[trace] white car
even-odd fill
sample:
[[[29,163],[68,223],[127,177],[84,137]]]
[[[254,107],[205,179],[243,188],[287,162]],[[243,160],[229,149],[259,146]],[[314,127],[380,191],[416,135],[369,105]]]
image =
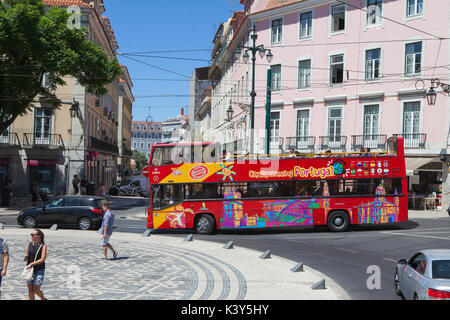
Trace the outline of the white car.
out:
[[[394,279],[395,289],[397,294],[402,296],[407,300],[450,300],[450,249],[430,249],[419,251],[408,260],[404,259],[399,260],[395,270]]]

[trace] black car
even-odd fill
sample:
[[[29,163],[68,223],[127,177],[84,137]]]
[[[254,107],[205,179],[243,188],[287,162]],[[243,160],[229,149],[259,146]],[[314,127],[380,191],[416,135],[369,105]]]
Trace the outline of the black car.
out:
[[[17,219],[18,224],[28,228],[34,228],[44,226],[49,226],[56,224],[59,226],[76,227],[82,230],[88,230],[100,227],[103,219],[103,213],[102,206],[106,201],[104,197],[94,196],[57,196],[44,203],[42,206],[28,209],[21,211]]]

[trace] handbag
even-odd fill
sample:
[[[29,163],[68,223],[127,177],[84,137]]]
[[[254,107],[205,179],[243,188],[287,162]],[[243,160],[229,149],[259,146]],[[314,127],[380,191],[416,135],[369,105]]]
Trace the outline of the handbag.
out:
[[[24,280],[29,281],[33,280],[34,274],[34,267],[27,269],[25,265],[24,271],[23,269],[21,276]],[[33,262],[35,262],[37,258],[37,256],[39,252],[43,245],[42,243],[41,245],[36,253],[35,258]]]

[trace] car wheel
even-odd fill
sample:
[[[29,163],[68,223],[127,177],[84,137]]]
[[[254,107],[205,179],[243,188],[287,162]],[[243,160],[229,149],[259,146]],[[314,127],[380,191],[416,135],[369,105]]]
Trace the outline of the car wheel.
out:
[[[196,218],[195,229],[198,234],[211,234],[214,232],[215,228],[215,223],[214,218],[209,215],[206,214],[202,214],[197,220]]]
[[[80,230],[89,230],[91,227],[92,223],[90,219],[86,217],[82,217],[78,222],[78,226]]]
[[[34,228],[38,225],[37,224],[36,218],[35,218],[31,216],[26,216],[23,220],[23,226],[26,228]]]
[[[350,226],[350,219],[347,213],[343,211],[335,211],[329,215],[327,224],[330,231],[335,232],[344,232],[348,230]]]
[[[402,295],[399,284],[399,280],[398,269],[396,268],[394,275],[394,280],[395,292],[398,296],[402,296]]]

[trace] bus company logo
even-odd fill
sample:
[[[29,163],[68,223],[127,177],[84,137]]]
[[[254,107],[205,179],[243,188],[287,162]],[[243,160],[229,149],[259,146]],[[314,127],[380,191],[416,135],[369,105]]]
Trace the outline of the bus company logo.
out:
[[[208,174],[209,173],[209,169],[205,166],[204,165],[200,165],[194,167],[190,170],[189,175],[193,180],[201,180],[205,178]]]
[[[159,177],[158,176],[154,176],[153,179],[154,182],[158,182],[159,181]]]

